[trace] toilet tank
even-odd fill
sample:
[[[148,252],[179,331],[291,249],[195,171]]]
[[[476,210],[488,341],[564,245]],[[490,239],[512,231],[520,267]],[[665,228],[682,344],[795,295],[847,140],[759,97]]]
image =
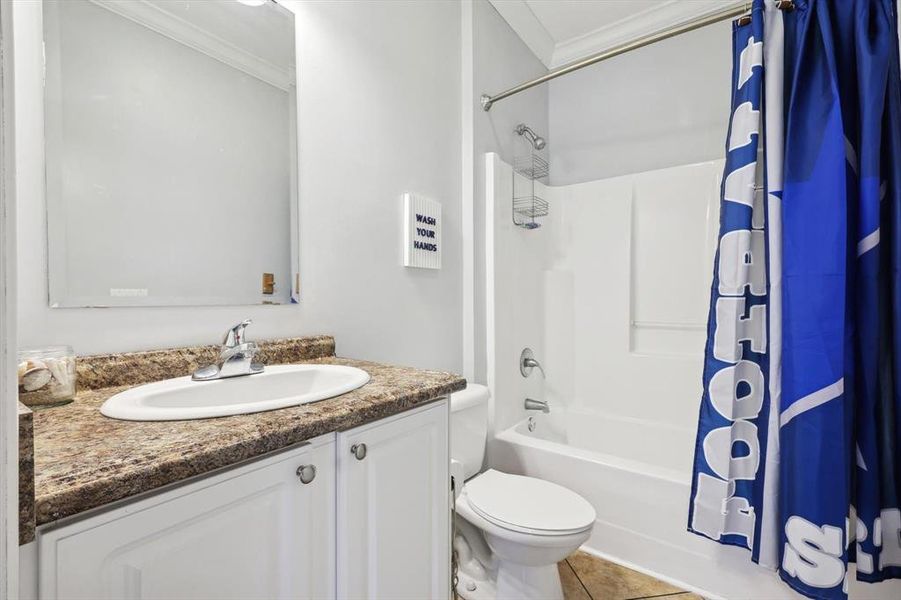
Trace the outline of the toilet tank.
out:
[[[467,388],[450,396],[451,423],[451,433],[450,450],[451,458],[459,462],[463,465],[465,479],[469,479],[480,471],[485,454],[488,422],[488,401],[491,393],[485,386],[477,384],[468,384]]]

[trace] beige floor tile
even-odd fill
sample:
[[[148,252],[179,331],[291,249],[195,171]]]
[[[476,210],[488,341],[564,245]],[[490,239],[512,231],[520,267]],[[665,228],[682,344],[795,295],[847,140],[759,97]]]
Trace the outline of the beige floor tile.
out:
[[[595,600],[624,600],[679,593],[683,590],[640,573],[582,552],[577,552],[567,559],[578,578]],[[672,599],[689,600],[688,595],[680,595]]]
[[[564,600],[592,600],[575,574],[571,566],[565,560],[558,563],[558,568],[563,589]]]

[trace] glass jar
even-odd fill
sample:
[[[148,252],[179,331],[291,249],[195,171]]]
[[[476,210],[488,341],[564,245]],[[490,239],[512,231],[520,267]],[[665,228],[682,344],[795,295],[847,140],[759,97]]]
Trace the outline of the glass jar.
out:
[[[18,353],[18,379],[19,401],[31,408],[41,408],[66,404],[72,401],[76,392],[76,358],[71,346],[47,346],[49,347],[21,349]]]

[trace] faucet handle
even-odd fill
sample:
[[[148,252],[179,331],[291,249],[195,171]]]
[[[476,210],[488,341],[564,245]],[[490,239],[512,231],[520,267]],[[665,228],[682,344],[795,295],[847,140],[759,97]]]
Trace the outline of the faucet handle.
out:
[[[252,319],[245,319],[245,320],[237,324],[228,330],[225,335],[222,342],[222,347],[231,348],[244,343],[244,331],[248,325],[252,324]]]
[[[534,358],[534,352],[529,348],[525,348],[522,352],[520,356],[519,368],[522,376],[527,377],[531,374],[533,369],[536,368],[541,372],[542,378],[546,378],[542,365]]]

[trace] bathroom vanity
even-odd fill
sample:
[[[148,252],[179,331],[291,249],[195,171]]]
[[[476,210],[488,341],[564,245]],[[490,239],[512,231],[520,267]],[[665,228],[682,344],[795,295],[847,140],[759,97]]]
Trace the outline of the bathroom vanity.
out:
[[[174,369],[178,375],[203,361],[197,349],[88,358],[78,364],[86,386],[71,405],[34,413],[35,540],[23,547],[22,598],[445,598],[450,588],[448,413],[447,395],[466,385],[459,376],[335,358],[331,337],[263,343],[263,354],[283,361],[351,365],[368,371],[370,383],[348,394],[311,404],[246,415],[189,421],[135,422],[109,419],[98,412],[101,402],[129,386],[94,384],[121,383],[123,377],[149,378]]]

